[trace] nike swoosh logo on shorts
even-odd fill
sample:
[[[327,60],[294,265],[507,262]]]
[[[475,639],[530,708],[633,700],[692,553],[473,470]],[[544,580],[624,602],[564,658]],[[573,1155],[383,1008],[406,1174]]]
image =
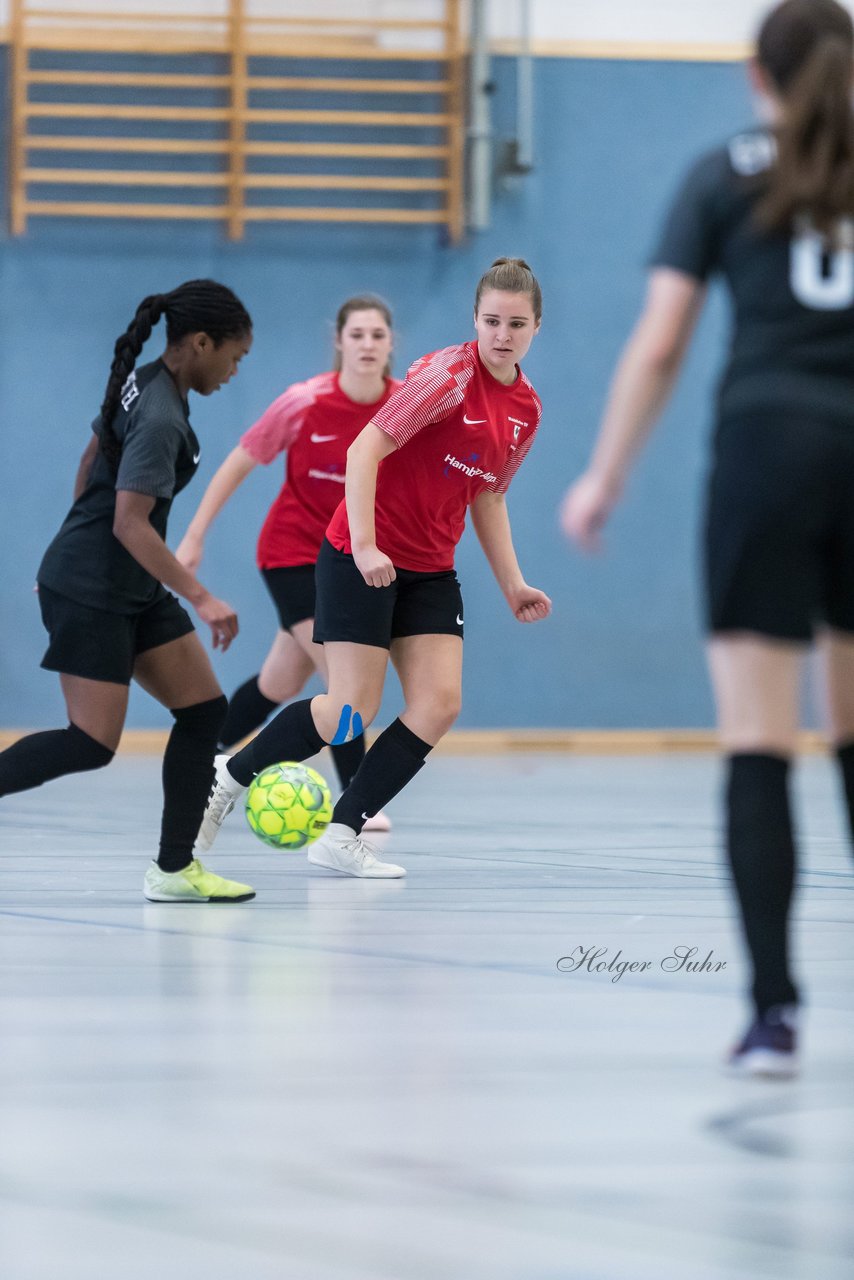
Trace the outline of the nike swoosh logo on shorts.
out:
[[[456,620],[457,624],[461,626],[463,625],[463,619],[461,616],[457,615]]]
[[[319,435],[312,433],[309,440],[313,443],[319,443],[328,442],[337,439],[337,435]]]
[[[486,423],[487,419],[471,419],[464,413],[464,423],[470,425],[474,425],[479,424]]]
[[[196,464],[199,462],[201,455],[200,451],[198,453],[194,455],[193,459],[193,463]]]

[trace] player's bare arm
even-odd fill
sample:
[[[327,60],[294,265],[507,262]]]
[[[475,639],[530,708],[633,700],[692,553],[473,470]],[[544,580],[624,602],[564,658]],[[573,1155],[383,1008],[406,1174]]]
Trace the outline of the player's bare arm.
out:
[[[222,463],[211,480],[204,494],[185,534],[175,553],[176,560],[192,573],[197,572],[203,556],[204,540],[211,525],[219,512],[250,473],[258,464],[241,445],[237,445]]]
[[[368,585],[379,587],[389,586],[396,578],[394,567],[388,556],[376,546],[375,509],[377,475],[380,462],[397,448],[396,441],[370,421],[348,449],[345,488],[345,496],[354,560]]]
[[[485,490],[475,498],[471,506],[472,522],[485,555],[499,586],[515,616],[522,622],[538,621],[548,616],[551,610],[551,599],[538,589],[531,587],[525,582],[513,545],[511,528],[504,494]]]
[[[665,267],[651,272],[645,306],[625,348],[613,378],[599,435],[587,470],[569,490],[560,509],[563,531],[587,550],[597,550],[599,532],[619,499],[630,468],[666,404],[674,386],[705,297],[705,286],[693,277]]]
[[[231,606],[213,596],[176,558],[149,522],[149,516],[156,500],[150,496],[125,490],[118,490],[116,496],[115,519],[112,531],[117,539],[142,567],[165,586],[187,600],[211,629],[214,648],[227,649],[238,632],[237,616]]]

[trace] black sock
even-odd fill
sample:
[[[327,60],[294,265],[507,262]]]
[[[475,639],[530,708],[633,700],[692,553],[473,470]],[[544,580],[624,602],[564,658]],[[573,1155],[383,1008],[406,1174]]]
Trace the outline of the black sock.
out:
[[[244,786],[248,786],[254,776],[270,765],[290,761],[300,762],[318,753],[326,744],[316,729],[311,712],[311,698],[288,704],[246,747],[231,758],[227,767],[233,778]]]
[[[229,749],[262,726],[279,704],[263,695],[258,685],[258,674],[248,680],[232,694],[224,722],[220,734],[220,743],[225,751]]]
[[[422,767],[432,747],[407,728],[400,719],[396,719],[377,739],[366,755],[352,782],[335,806],[332,822],[345,824],[360,833],[366,818],[375,814],[400,792]]]
[[[228,703],[223,694],[213,699],[171,711],[175,722],[169,737],[163,759],[162,772],[164,801],[158,864],[163,871],[170,872],[179,870],[191,863],[193,846],[200,826],[213,777],[213,763],[218,738]]]
[[[796,859],[788,793],[789,760],[769,754],[745,753],[730,756],[727,795],[727,839],[729,859],[740,905],[743,929],[753,966],[752,992],[758,1014],[764,1014],[771,1006],[798,1003],[798,994],[790,974],[788,950],[788,919],[793,890]]]
[[[330,745],[330,751],[332,755],[336,771],[342,790],[347,788],[358,770],[365,756],[366,748],[364,734],[360,735],[350,741],[336,745]]]
[[[66,729],[45,731],[26,736],[0,754],[0,797],[38,787],[45,782],[70,773],[93,770],[104,767],[113,759],[115,753],[72,723]]]
[[[836,753],[837,759],[840,769],[843,785],[849,821],[849,828],[852,840],[854,842],[854,742],[848,742],[838,747]]]

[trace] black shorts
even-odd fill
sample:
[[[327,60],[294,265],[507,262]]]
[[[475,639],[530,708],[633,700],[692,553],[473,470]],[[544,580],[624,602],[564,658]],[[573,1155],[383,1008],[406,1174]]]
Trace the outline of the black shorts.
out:
[[[130,684],[136,659],[142,653],[170,642],[194,631],[192,619],[176,598],[168,593],[146,609],[134,614],[123,614],[90,608],[40,585],[38,593],[42,619],[51,639],[41,663],[42,668],[68,675],[126,685]]]
[[[316,565],[317,595],[314,634],[315,642],[344,641],[388,648],[393,639],[405,636],[428,634],[448,634],[463,637],[463,604],[460,585],[454,570],[426,573],[397,568],[395,581],[386,588],[375,588],[366,584],[351,555],[340,551],[324,539]]]
[[[311,564],[298,566],[262,569],[261,573],[277,611],[282,629],[289,630],[298,623],[315,616],[315,566]]]
[[[725,422],[718,432],[708,498],[705,538],[708,625],[712,632],[751,631],[782,640],[809,641],[819,625],[854,633],[854,433],[839,425],[804,420],[799,417],[768,416]]]

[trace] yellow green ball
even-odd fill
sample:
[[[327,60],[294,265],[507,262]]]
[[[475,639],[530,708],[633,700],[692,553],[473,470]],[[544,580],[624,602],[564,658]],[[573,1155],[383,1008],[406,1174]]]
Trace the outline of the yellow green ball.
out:
[[[295,850],[305,847],[321,836],[331,820],[333,807],[329,788],[324,778],[316,771],[301,763],[285,762],[269,766],[254,778],[245,795],[245,812],[249,827],[264,843],[276,849]]]

